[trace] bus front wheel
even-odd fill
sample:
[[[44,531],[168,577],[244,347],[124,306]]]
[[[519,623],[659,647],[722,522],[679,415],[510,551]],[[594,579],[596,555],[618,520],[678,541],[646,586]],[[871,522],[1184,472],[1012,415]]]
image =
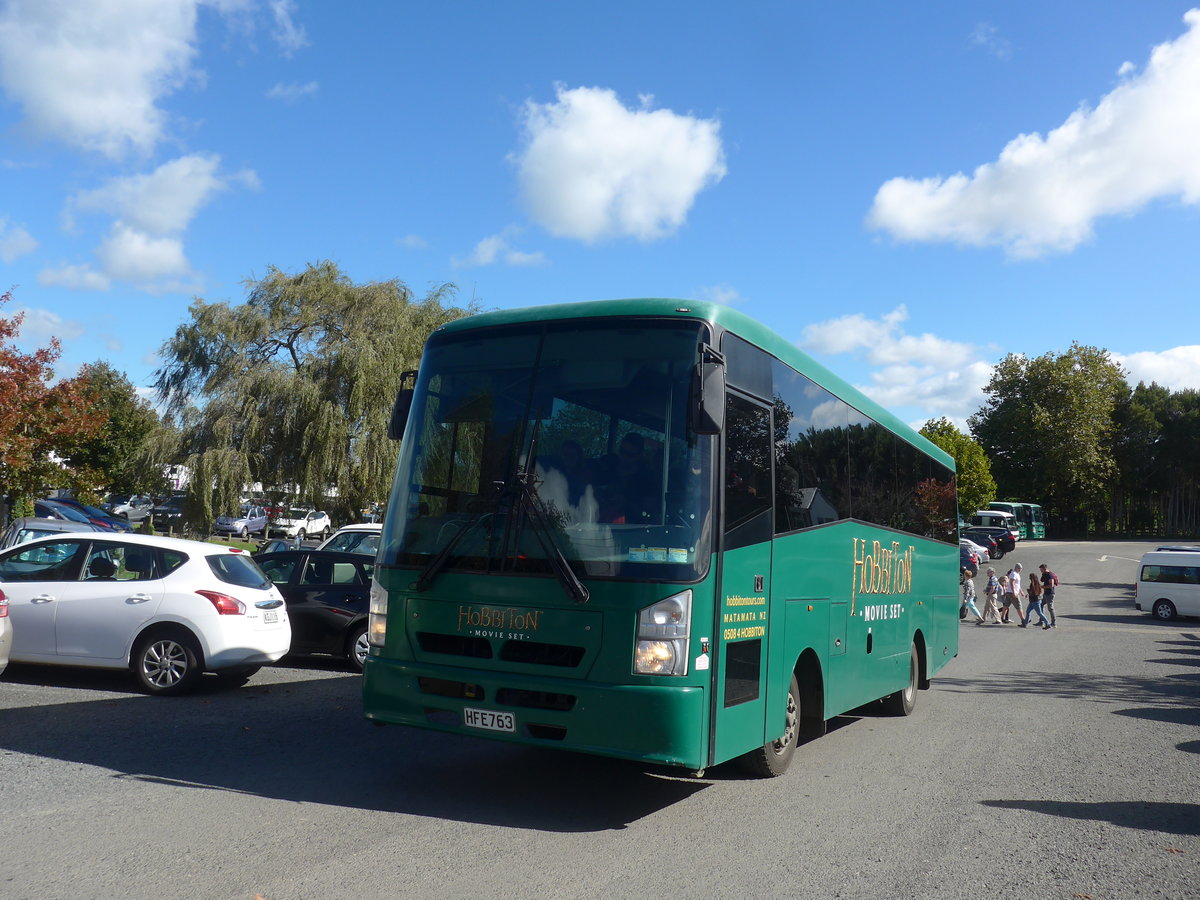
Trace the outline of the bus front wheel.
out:
[[[791,679],[785,705],[784,730],[781,736],[765,744],[762,748],[750,752],[740,758],[741,765],[751,774],[763,778],[775,777],[783,774],[787,769],[794,755],[798,741],[801,709],[800,691],[795,675]]]

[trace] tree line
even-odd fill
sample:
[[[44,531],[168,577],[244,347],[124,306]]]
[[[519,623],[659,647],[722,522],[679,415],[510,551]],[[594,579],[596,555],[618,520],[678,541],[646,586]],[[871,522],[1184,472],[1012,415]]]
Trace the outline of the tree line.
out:
[[[235,509],[246,485],[259,482],[295,502],[328,508],[341,521],[387,496],[398,448],[385,434],[401,373],[416,368],[424,342],[435,329],[478,308],[457,305],[454,284],[434,285],[420,298],[399,279],[355,284],[333,262],[323,261],[291,274],[271,266],[262,278],[247,280],[244,303],[193,301],[186,322],[164,343],[155,382],[156,407],[107,361],[83,366],[76,376],[57,380],[54,367],[61,355],[59,341],[27,354],[13,344],[23,317],[3,316],[12,292],[0,295],[0,491],[14,515],[32,513],[32,499],[53,488],[67,488],[86,500],[105,492],[159,494],[166,492],[165,466],[184,465],[192,473],[188,491],[196,527]],[[982,407],[967,420],[968,434],[944,418],[927,422],[920,431],[956,459],[959,512],[967,516],[996,498],[1041,503],[1054,536],[1079,537],[1096,534],[1194,537],[1200,530],[1200,392],[1129,382],[1107,350],[1073,343],[1069,349],[1032,358],[1010,353],[994,367]]]

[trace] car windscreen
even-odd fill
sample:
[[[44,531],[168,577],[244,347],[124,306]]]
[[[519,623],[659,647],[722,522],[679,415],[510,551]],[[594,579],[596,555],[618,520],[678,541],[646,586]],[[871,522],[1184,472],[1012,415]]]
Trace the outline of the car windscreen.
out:
[[[231,553],[227,554],[211,555],[206,557],[209,567],[221,581],[241,587],[266,590],[271,587],[271,583],[253,559],[248,555],[240,553]]]

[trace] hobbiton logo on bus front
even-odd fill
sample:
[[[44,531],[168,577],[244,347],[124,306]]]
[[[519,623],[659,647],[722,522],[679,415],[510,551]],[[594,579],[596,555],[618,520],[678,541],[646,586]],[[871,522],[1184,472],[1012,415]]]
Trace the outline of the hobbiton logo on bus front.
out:
[[[890,546],[884,546],[881,541],[854,538],[852,585],[850,614],[854,616],[857,597],[861,595],[887,595],[910,594],[912,585],[912,575],[915,547],[910,544],[902,553],[899,541],[892,541]],[[903,604],[877,604],[864,606],[862,612],[863,618],[868,621],[897,618],[903,613]]]
[[[537,631],[542,611],[508,607],[497,607],[466,605],[460,605],[458,609],[457,632],[476,637],[510,640],[527,640]]]

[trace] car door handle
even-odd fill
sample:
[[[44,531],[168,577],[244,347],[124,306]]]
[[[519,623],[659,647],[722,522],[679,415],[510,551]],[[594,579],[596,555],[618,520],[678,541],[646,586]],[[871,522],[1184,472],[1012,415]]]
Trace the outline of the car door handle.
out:
[[[130,604],[138,604],[147,602],[153,599],[150,595],[142,593],[133,595],[127,598],[126,602]]]
[[[55,597],[47,594],[42,594],[31,598],[31,604],[46,604],[54,601]]]

